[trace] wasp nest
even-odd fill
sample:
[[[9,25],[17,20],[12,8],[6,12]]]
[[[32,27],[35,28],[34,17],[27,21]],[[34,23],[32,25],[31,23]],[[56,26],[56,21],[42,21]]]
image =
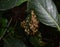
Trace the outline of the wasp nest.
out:
[[[22,22],[21,23],[22,28],[24,28],[25,32],[28,34],[33,34],[34,35],[38,30],[38,26],[39,22],[34,12],[34,10],[31,10],[31,17],[29,18],[28,16],[27,20],[25,20]],[[30,22],[29,20],[30,18]]]

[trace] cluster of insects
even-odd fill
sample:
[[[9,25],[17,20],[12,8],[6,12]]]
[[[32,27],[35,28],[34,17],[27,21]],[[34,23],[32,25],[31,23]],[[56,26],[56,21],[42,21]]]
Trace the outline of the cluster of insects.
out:
[[[27,20],[23,20],[21,23],[22,28],[24,28],[24,30],[27,34],[34,35],[38,30],[39,26],[39,22],[34,12],[34,10],[31,10],[31,17],[29,18],[28,16]],[[29,20],[30,18],[30,22]]]

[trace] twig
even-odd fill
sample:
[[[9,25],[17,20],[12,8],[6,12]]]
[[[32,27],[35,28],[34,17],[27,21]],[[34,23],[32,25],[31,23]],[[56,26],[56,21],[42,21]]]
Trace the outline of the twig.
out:
[[[12,18],[11,18],[8,24],[6,29],[4,31],[0,38],[0,41],[2,39],[8,29],[9,26],[12,20]]]

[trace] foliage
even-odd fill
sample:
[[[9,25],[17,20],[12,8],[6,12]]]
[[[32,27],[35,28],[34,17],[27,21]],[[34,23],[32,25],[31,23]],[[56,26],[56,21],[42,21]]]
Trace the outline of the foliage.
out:
[[[27,1],[28,0],[19,0],[16,5],[18,6]]]
[[[53,0],[43,0],[45,1],[41,0],[30,0],[28,4],[28,10],[31,11],[29,10],[34,9],[37,16],[41,23],[42,22],[44,24],[49,26],[58,28],[58,30],[60,30],[59,23],[58,18],[59,20],[58,16],[58,12],[57,12],[55,4],[51,1]]]
[[[0,10],[6,10],[12,8],[17,4],[15,3],[19,0],[0,0],[0,5],[1,3],[0,8]]]
[[[46,42],[43,41],[42,32],[41,34],[40,27],[40,22],[44,24],[44,25],[52,28],[53,27],[55,31],[56,29],[55,28],[59,29],[57,30],[60,31],[60,15],[58,15],[58,12],[54,3],[52,0],[0,0],[0,40],[3,40],[4,41],[4,45],[3,43],[4,47],[29,47],[30,44],[31,46],[32,47],[46,47],[44,46],[48,45],[48,43],[52,45],[54,44],[51,44],[55,41],[51,41],[50,43],[50,41]],[[10,11],[10,9],[11,9],[18,6],[23,4],[25,2],[27,1],[27,11],[25,10],[27,13],[26,15],[28,16],[23,20],[23,22],[20,21],[19,19],[20,19],[18,15],[16,16],[9,16],[3,17],[6,15],[3,15],[7,12],[5,11]],[[42,30],[44,30],[43,28]]]
[[[22,3],[26,1],[27,0],[0,0],[0,5],[1,3],[0,8],[1,12],[2,11],[13,8],[14,7],[17,5],[18,6],[22,4]]]
[[[20,40],[15,38],[7,37],[2,39],[4,40],[4,47],[18,47],[16,46],[21,47],[26,47],[26,45]]]

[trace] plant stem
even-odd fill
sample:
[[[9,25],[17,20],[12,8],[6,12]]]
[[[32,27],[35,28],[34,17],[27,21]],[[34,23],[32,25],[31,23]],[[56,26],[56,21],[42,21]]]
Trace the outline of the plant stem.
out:
[[[4,31],[0,38],[0,41],[2,39],[9,27],[12,20],[12,18],[11,18],[8,24],[6,29]]]

